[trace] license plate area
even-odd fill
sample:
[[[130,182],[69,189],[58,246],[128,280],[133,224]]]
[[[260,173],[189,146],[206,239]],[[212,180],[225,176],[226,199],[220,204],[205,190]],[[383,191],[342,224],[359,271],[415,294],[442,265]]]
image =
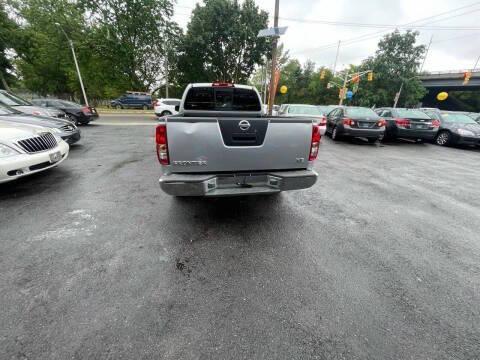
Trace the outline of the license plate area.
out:
[[[266,187],[279,188],[281,183],[281,179],[274,176],[269,175],[265,174],[232,174],[233,175],[218,176],[213,180],[209,182],[208,186],[209,190],[214,188],[219,189],[243,188],[262,187]]]
[[[359,129],[360,128],[370,128],[374,125],[372,123],[366,122],[358,122]]]
[[[50,159],[50,163],[55,163],[61,160],[62,158],[61,152],[59,151],[49,154]]]

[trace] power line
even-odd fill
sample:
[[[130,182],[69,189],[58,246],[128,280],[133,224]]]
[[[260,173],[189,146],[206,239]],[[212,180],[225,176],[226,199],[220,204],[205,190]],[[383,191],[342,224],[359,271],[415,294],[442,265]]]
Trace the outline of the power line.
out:
[[[355,27],[378,28],[383,28],[390,29],[388,28],[410,29],[435,30],[480,30],[480,27],[471,27],[449,26],[436,26],[414,25],[400,25],[384,24],[362,23],[342,22],[338,21],[316,20],[303,19],[293,18],[280,17],[280,19],[290,21],[304,23],[308,23],[328,25],[339,26]]]
[[[434,19],[441,16],[462,10],[480,4],[480,2],[475,2],[475,3],[457,8],[431,16],[423,18],[404,24],[404,26],[412,25],[421,22],[419,23],[425,22],[424,25],[430,23],[446,20],[471,13],[480,10],[480,9],[475,9],[464,13],[453,15],[440,19]],[[342,40],[342,44],[347,45],[352,44],[356,42],[368,40],[379,36],[386,33],[384,30],[374,32],[362,35],[352,38],[346,40]],[[318,47],[299,50],[291,54],[296,54],[306,52],[320,50],[326,50],[335,47],[338,43],[330,43]]]

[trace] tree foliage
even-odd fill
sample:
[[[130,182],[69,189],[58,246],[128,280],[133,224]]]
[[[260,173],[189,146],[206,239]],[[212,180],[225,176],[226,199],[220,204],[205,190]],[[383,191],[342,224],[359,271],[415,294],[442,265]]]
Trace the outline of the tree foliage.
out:
[[[269,42],[266,38],[257,38],[258,30],[267,27],[268,15],[265,11],[260,11],[253,0],[246,0],[241,4],[236,0],[205,0],[203,5],[198,4],[194,10],[183,41],[179,66],[182,83],[222,80],[239,83],[246,82],[254,70],[256,65],[263,63],[263,57],[270,51]]]
[[[167,0],[12,0],[18,17],[22,19],[22,25],[19,32],[21,37],[16,63],[25,87],[40,94],[76,94],[79,99],[80,88],[69,43],[63,31],[73,42],[88,95],[94,98],[105,98],[114,97],[128,90],[148,90],[163,80],[168,41],[181,32],[177,25],[171,21],[173,10],[173,1]]]
[[[8,82],[13,80],[12,70],[14,70],[11,58],[7,52],[14,49],[18,43],[16,40],[18,31],[18,26],[8,15],[5,8],[5,5],[0,0],[0,87],[8,88]]]
[[[418,68],[425,54],[425,45],[416,45],[416,39],[419,32],[407,31],[402,34],[398,30],[386,35],[379,43],[377,51],[374,56],[368,58],[358,67],[358,71],[373,70],[374,76],[374,80],[371,82],[362,81],[354,100],[357,104],[365,106],[392,106],[395,96],[403,81],[403,87],[401,96],[399,100],[399,105],[404,106],[413,106],[417,104],[427,92],[418,78]]]

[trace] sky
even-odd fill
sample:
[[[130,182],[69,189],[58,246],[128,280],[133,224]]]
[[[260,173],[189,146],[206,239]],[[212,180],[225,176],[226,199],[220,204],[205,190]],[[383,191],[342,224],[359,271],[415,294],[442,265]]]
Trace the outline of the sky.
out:
[[[379,39],[385,34],[394,30],[393,26],[407,24],[420,32],[417,43],[427,45],[432,40],[431,46],[425,61],[424,70],[435,71],[472,69],[480,55],[480,1],[466,0],[365,0],[361,1],[347,0],[280,0],[279,26],[288,26],[287,32],[281,39],[292,58],[297,58],[303,63],[308,60],[314,61],[317,66],[334,67],[338,41],[340,42],[337,70],[341,69],[349,64],[359,64],[362,60],[375,53]],[[191,12],[198,0],[177,0],[174,19],[186,30]],[[273,16],[275,0],[256,0],[257,5],[270,13],[270,26],[273,26]],[[324,21],[350,23],[345,25],[319,23]],[[379,26],[391,25],[393,28],[373,27],[371,25]],[[464,27],[468,29],[457,29]]]

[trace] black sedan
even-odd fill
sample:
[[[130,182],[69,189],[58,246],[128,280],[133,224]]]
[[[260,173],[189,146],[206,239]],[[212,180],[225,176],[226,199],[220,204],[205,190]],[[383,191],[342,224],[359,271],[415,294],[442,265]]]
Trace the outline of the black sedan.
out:
[[[431,141],[436,137],[440,125],[440,121],[436,119],[432,120],[427,114],[417,109],[395,108],[379,108],[375,110],[378,115],[385,119],[386,123],[386,127],[384,140],[392,140],[397,138],[410,139],[418,141],[416,142]]]
[[[440,122],[440,127],[437,135],[435,138],[435,143],[440,146],[457,145],[473,145],[480,146],[480,125],[470,117],[462,113],[452,111],[432,110],[425,110],[423,111],[433,119],[438,119]]]
[[[77,125],[86,125],[98,117],[98,114],[95,108],[85,106],[69,101],[57,99],[35,99],[31,102],[39,106],[58,109],[64,111],[69,119]]]
[[[71,145],[79,141],[81,137],[80,130],[73,124],[69,121],[50,117],[38,116],[34,116],[22,113],[15,109],[6,105],[0,104],[0,120],[9,122],[40,126],[49,128],[69,144]]]
[[[385,120],[381,118],[371,109],[363,107],[347,107],[343,106],[334,108],[327,116],[327,122],[326,133],[331,135],[332,139],[337,140],[343,137],[357,137],[366,138],[368,142],[373,143],[383,138],[385,130]]]

